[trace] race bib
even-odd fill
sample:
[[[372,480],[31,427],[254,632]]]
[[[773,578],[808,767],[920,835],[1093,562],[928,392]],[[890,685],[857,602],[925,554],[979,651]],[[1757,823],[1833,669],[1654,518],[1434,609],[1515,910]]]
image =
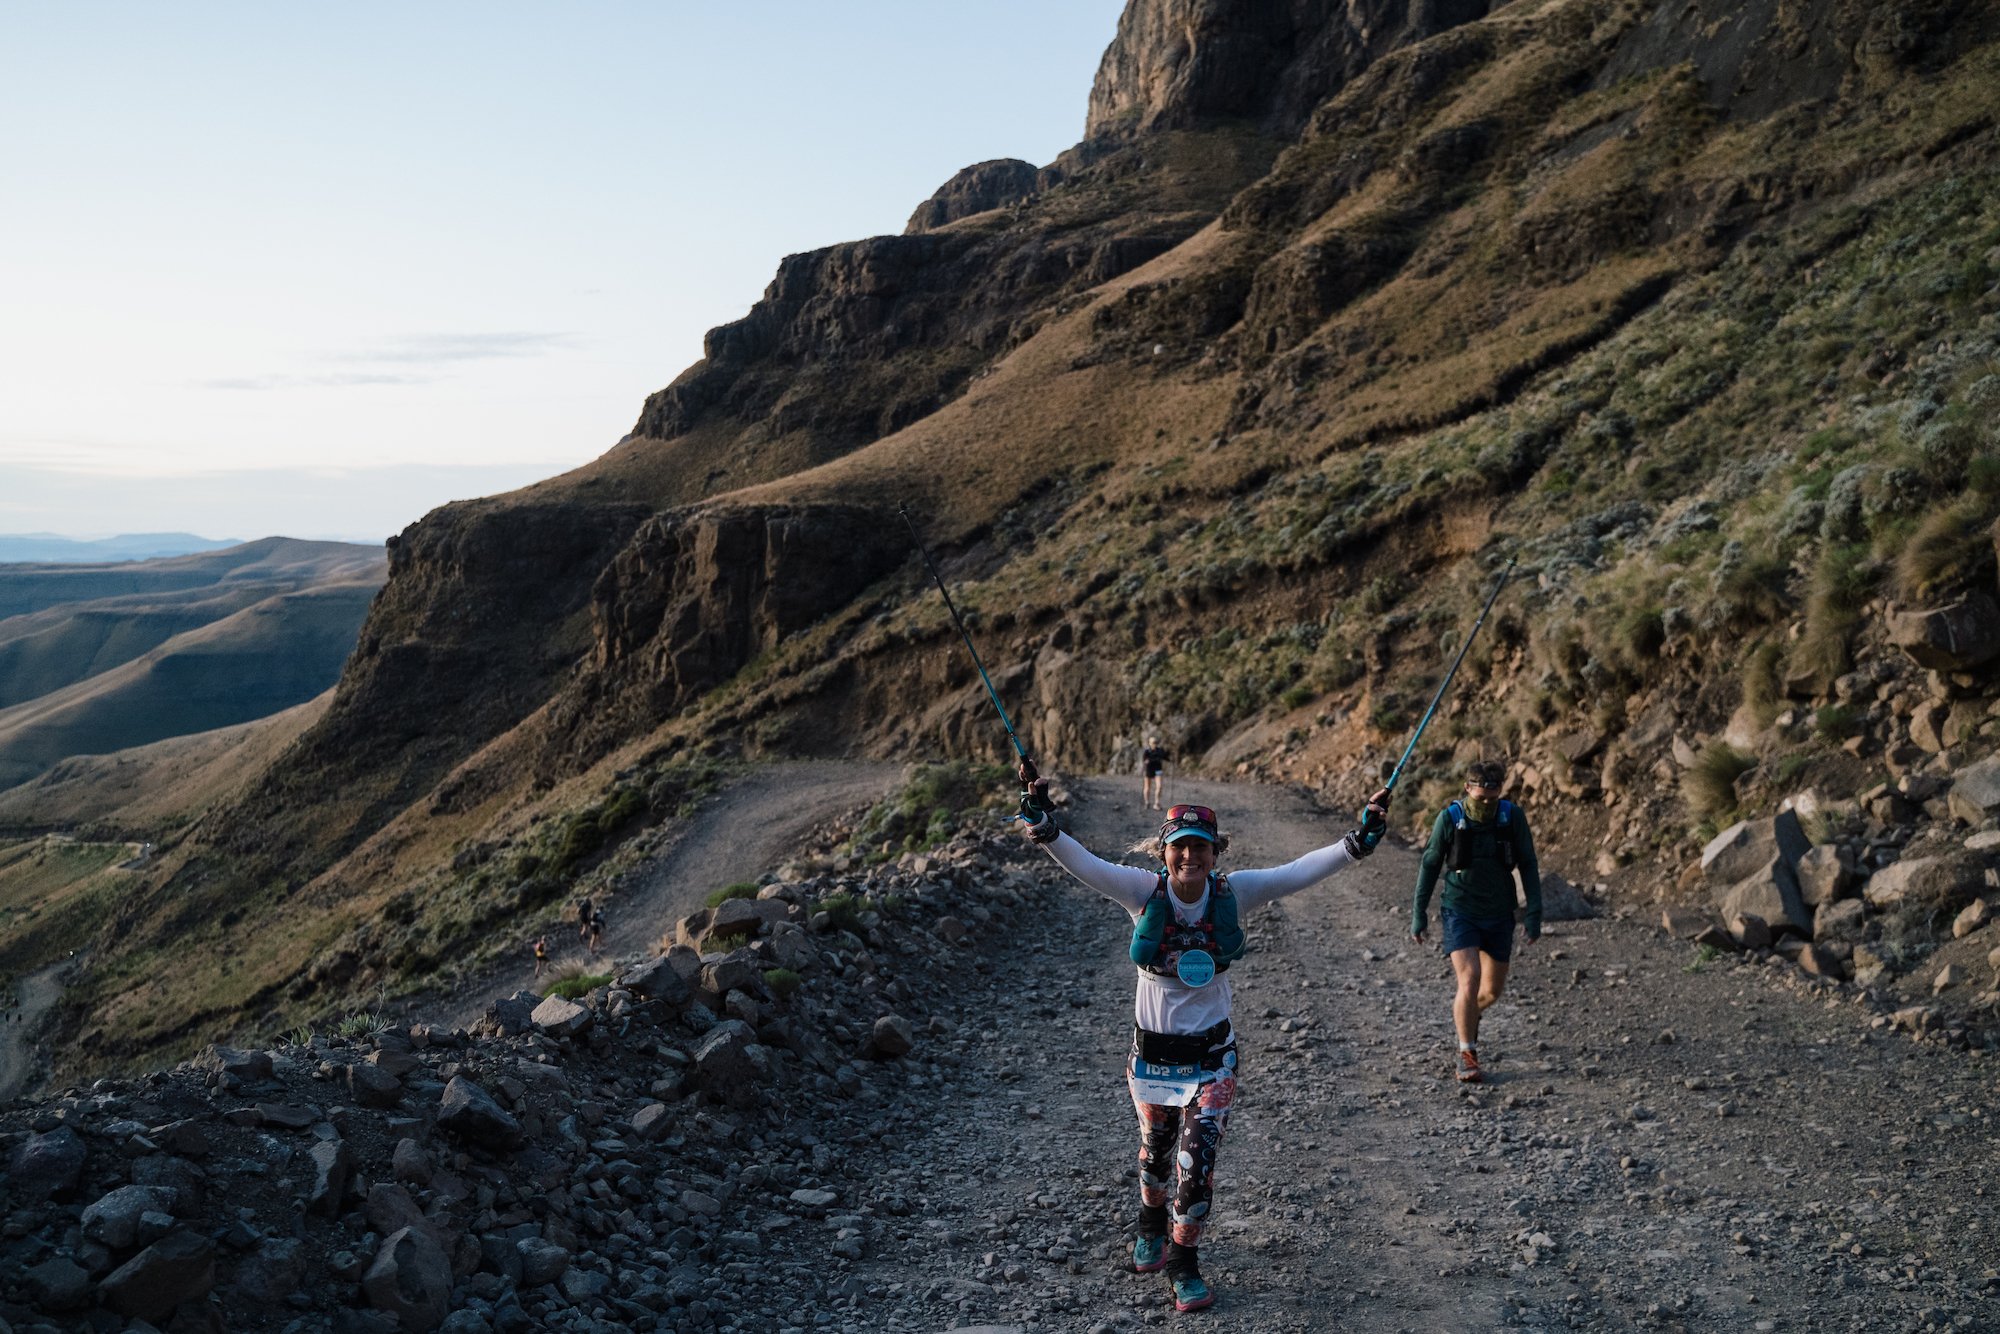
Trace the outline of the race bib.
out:
[[[1147,1062],[1135,1055],[1128,1078],[1135,1100],[1152,1105],[1186,1106],[1196,1101],[1203,1079],[1203,1072],[1199,1064],[1167,1065]]]

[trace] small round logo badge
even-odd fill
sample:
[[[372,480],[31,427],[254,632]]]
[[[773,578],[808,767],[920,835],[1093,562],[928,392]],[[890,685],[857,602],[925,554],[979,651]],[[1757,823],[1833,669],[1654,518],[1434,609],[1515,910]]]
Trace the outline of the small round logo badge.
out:
[[[1216,976],[1216,965],[1213,957],[1206,950],[1192,949],[1183,952],[1180,956],[1176,968],[1177,974],[1183,983],[1192,987],[1206,986]]]

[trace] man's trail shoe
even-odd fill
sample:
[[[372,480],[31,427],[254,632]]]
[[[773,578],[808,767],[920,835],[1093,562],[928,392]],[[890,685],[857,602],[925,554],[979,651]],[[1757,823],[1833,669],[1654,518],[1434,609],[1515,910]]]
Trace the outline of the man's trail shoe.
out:
[[[1456,1077],[1459,1082],[1476,1084],[1483,1082],[1484,1078],[1476,1052],[1462,1049],[1459,1055],[1459,1066]]]
[[[1215,1300],[1214,1292],[1202,1277],[1194,1273],[1175,1274],[1171,1279],[1176,1312],[1184,1312],[1201,1309],[1211,1306]]]
[[[1152,1273],[1164,1269],[1166,1241],[1164,1237],[1139,1235],[1133,1245],[1131,1268],[1138,1273]]]

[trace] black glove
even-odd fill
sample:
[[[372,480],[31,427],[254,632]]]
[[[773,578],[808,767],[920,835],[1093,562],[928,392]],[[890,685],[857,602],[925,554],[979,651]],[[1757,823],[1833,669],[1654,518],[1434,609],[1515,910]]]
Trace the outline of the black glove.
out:
[[[1059,832],[1054,816],[1055,806],[1048,794],[1048,780],[1040,776],[1032,760],[1023,755],[1016,770],[1022,785],[1020,799],[1020,815],[1026,824],[1029,837],[1038,843],[1046,844],[1053,841]]]
[[[1359,827],[1345,835],[1343,842],[1352,857],[1361,858],[1371,854],[1387,831],[1386,810],[1391,793],[1385,787],[1372,795],[1361,814]]]

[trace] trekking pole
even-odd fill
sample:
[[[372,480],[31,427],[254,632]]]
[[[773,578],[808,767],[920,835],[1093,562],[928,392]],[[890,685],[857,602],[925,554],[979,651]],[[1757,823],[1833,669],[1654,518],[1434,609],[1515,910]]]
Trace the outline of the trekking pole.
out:
[[[906,506],[900,504],[897,511],[909,528],[920,555],[940,590],[952,618],[974,662],[990,699],[998,713],[1020,761],[1019,773],[1023,784],[1020,800],[1021,814],[1016,817],[1034,825],[1041,816],[1054,814],[1045,797],[1038,795],[1032,786],[1039,776],[1034,762],[1020,741],[1013,724],[995,689],[942,577],[917,531]]]
[[[1517,560],[1510,557],[1496,584],[1439,686],[1402,755],[1385,785],[1386,791],[1393,792],[1402,772],[1434,714],[1472,642],[1505,585]]]

